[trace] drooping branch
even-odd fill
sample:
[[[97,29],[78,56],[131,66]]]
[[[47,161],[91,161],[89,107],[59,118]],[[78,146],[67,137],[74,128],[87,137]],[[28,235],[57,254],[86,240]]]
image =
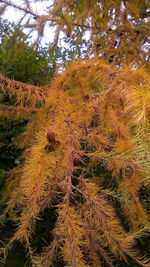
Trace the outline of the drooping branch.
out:
[[[143,266],[148,266],[139,257],[139,251],[135,249],[135,239],[133,235],[133,231],[145,226],[146,220],[141,218],[144,213],[137,193],[147,175],[142,161],[147,161],[146,153],[140,128],[142,113],[149,109],[149,90],[147,95],[144,93],[145,104],[144,108],[139,100],[144,88],[149,88],[149,76],[144,72],[139,72],[128,69],[118,69],[103,65],[98,59],[71,64],[62,74],[58,75],[52,85],[45,103],[50,109],[45,116],[39,116],[39,121],[35,120],[28,127],[28,139],[34,136],[35,140],[30,148],[22,170],[19,187],[15,190],[13,198],[9,202],[8,207],[11,211],[16,207],[20,207],[21,211],[19,215],[19,225],[11,243],[16,239],[25,242],[30,250],[30,243],[36,222],[42,212],[48,207],[55,204],[57,219],[52,231],[53,241],[41,254],[33,259],[36,266],[52,266],[59,254],[68,265],[73,267],[77,266],[84,267],[93,262],[93,266],[101,266],[101,257],[110,265],[114,263],[114,257],[126,260],[128,256]],[[117,202],[124,208],[123,213],[131,225],[134,223],[135,227],[125,230],[124,225],[116,215],[116,211],[110,190],[112,183],[116,183],[115,190],[118,197]],[[103,185],[107,185],[110,196],[102,196]],[[150,122],[149,116],[146,116],[146,127]],[[140,154],[137,164],[138,150],[145,152]],[[127,207],[134,211],[126,214]],[[148,153],[149,151],[149,142],[146,138]],[[145,128],[147,138],[149,128]],[[146,171],[149,175],[149,164]],[[139,139],[135,133],[139,131]],[[134,214],[137,224],[132,218]],[[141,111],[137,114],[137,108]],[[122,217],[122,211],[118,213]],[[31,258],[33,258],[31,250]]]
[[[22,89],[22,91],[26,92],[30,92],[31,95],[38,95],[42,97],[48,96],[47,95],[48,88],[46,87],[39,87],[31,84],[27,84],[13,80],[9,80],[11,79],[4,77],[1,73],[0,75],[0,84],[2,87],[3,88],[12,89],[12,88],[16,90]]]

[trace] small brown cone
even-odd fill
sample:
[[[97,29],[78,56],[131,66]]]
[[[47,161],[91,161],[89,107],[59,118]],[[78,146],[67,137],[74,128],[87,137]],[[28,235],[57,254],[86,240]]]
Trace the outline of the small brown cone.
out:
[[[49,142],[50,143],[55,142],[55,135],[54,134],[50,129],[47,133],[47,138]]]

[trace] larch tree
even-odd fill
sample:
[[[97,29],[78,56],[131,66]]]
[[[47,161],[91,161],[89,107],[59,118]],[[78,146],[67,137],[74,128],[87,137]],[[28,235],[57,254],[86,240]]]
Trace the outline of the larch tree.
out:
[[[63,72],[58,74],[50,86],[37,86],[23,83],[0,76],[1,98],[7,96],[15,100],[12,106],[0,105],[0,117],[9,117],[14,116],[23,118],[28,121],[26,130],[20,137],[24,149],[23,162],[18,168],[8,189],[9,195],[7,206],[1,216],[1,221],[4,225],[7,214],[16,224],[16,231],[2,250],[5,259],[10,248],[17,239],[26,246],[33,266],[41,267],[56,266],[59,261],[63,262],[63,266],[74,267],[119,266],[118,262],[122,259],[126,263],[131,260],[135,266],[150,266],[149,252],[141,250],[138,242],[145,235],[150,235],[149,210],[143,198],[142,190],[149,190],[150,168],[150,76],[143,67],[138,69],[138,65],[147,64],[149,57],[149,27],[150,5],[149,1],[107,1],[97,0],[80,1],[56,0],[50,7],[47,15],[40,15],[33,11],[30,1],[25,0],[23,5],[16,5],[13,1],[1,0],[1,10],[4,11],[9,6],[19,9],[27,16],[26,26],[36,28],[41,36],[46,22],[51,27],[56,27],[55,43],[59,39],[60,31],[64,32],[68,38],[74,38],[75,34],[84,33],[87,28],[90,34],[87,56],[95,58],[84,59],[72,62]],[[32,246],[32,240],[36,232],[36,226],[46,208],[52,208],[55,213],[55,221],[49,235],[49,242],[39,254]],[[113,64],[106,65],[106,61]]]

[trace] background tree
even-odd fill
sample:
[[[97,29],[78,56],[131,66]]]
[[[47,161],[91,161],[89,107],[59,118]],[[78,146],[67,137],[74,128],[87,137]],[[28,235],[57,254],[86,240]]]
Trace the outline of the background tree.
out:
[[[2,74],[10,78],[13,78],[19,81],[36,84],[40,85],[41,84],[46,84],[51,81],[56,69],[56,61],[60,54],[55,55],[57,50],[57,47],[53,53],[48,53],[48,48],[39,48],[37,52],[26,40],[26,35],[22,32],[21,28],[17,28],[12,24],[8,24],[7,21],[1,21],[0,27],[1,29],[0,56],[0,70]]]

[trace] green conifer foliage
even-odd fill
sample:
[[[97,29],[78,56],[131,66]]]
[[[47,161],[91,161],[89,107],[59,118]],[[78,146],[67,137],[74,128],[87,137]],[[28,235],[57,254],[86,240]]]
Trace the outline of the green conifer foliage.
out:
[[[16,80],[28,83],[32,83],[38,85],[46,84],[50,82],[55,72],[56,68],[56,63],[55,61],[57,57],[54,56],[54,52],[50,54],[47,48],[40,48],[37,52],[26,40],[26,36],[19,27],[16,27],[12,24],[10,24],[6,21],[0,20],[0,34],[1,38],[0,43],[0,72],[4,75],[10,78],[14,78]]]

